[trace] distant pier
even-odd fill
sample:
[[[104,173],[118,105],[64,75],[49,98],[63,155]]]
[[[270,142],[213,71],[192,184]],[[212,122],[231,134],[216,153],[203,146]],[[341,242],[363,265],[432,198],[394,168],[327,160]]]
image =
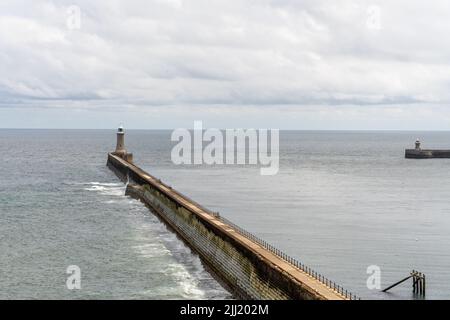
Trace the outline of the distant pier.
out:
[[[117,136],[118,141],[116,151],[108,154],[108,167],[115,172],[120,179],[128,182],[126,194],[141,201],[189,246],[192,250],[198,254],[208,271],[233,294],[234,298],[262,300],[296,299],[305,300],[354,300],[356,296],[312,269],[259,238],[190,199],[133,164],[131,155],[126,150],[124,144],[124,129],[120,127]]]
[[[415,143],[415,148],[413,149],[406,149],[405,152],[405,158],[418,159],[444,158],[450,158],[450,150],[443,150],[435,149],[437,150],[429,149],[422,149],[421,147],[421,143],[418,138]]]

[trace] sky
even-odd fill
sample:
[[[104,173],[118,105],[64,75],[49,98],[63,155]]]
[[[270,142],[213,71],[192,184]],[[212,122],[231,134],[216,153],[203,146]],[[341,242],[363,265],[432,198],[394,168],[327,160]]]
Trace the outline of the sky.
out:
[[[0,4],[0,128],[114,128],[121,124],[128,128],[153,129],[176,128],[192,128],[195,119],[203,121],[204,127],[231,128],[268,128],[310,130],[450,130],[450,2],[446,0],[423,1],[411,0],[382,1],[256,0],[100,0],[93,1],[2,0]]]

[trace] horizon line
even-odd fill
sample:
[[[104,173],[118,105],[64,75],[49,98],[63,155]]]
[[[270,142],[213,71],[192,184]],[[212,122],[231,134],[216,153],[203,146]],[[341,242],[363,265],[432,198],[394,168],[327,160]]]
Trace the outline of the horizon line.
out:
[[[269,130],[290,131],[335,131],[333,132],[339,131],[346,132],[350,131],[367,132],[449,132],[450,130],[440,129],[298,129],[286,128],[282,129],[276,128],[264,128]],[[0,130],[66,130],[76,130],[80,131],[85,130],[115,130],[118,129],[114,127],[108,128],[43,128],[45,127],[31,128],[22,127],[8,128],[9,127],[4,128],[0,127]],[[183,127],[173,128],[125,128],[126,131],[172,131]],[[249,127],[224,128],[210,127],[205,127],[204,130],[216,128],[220,130],[233,129],[263,129],[263,128]],[[185,128],[189,130],[195,130],[192,128]]]

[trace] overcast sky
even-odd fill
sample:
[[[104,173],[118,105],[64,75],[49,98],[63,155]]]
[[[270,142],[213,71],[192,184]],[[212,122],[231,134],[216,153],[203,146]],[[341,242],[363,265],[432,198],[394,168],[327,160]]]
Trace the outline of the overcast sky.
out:
[[[450,129],[450,4],[449,0],[419,1],[408,0],[400,1],[200,0],[98,0],[94,1],[2,0],[0,4],[0,127],[41,128],[110,128],[122,123],[128,128],[160,128],[193,127],[193,120],[203,120],[205,127],[233,128],[240,127],[295,129]]]

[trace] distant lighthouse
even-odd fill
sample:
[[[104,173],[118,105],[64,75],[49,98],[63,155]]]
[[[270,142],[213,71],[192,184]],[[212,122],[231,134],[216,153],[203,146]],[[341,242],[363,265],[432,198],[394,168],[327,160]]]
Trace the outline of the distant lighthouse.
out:
[[[118,128],[117,133],[117,140],[116,149],[114,153],[114,154],[119,156],[125,160],[131,163],[133,158],[132,154],[127,152],[125,148],[125,140],[124,142],[125,134],[124,129],[122,125]]]
[[[421,143],[418,137],[415,142],[415,150],[421,150],[421,146],[420,148]]]
[[[118,154],[126,154],[126,152],[124,140],[124,130],[122,125],[118,128],[117,135],[117,141],[115,153]]]

